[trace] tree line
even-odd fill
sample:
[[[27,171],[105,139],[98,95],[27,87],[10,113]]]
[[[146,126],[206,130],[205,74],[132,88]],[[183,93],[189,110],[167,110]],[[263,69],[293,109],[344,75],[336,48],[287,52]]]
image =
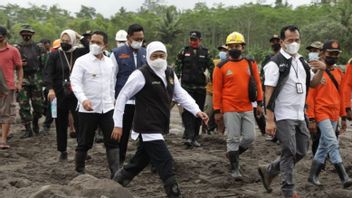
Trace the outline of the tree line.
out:
[[[300,28],[302,41],[300,53],[306,55],[305,47],[315,40],[339,39],[343,52],[339,63],[344,64],[352,55],[352,13],[352,0],[341,0],[339,1],[312,1],[315,3],[294,8],[278,0],[274,6],[262,5],[261,2],[246,4],[240,6],[226,7],[221,3],[214,7],[209,8],[205,3],[197,3],[193,9],[180,10],[173,6],[156,5],[152,10],[141,7],[137,12],[131,12],[122,7],[109,19],[96,12],[95,8],[82,5],[80,11],[76,13],[72,13],[55,5],[49,7],[32,5],[28,8],[23,8],[15,4],[9,4],[0,7],[0,24],[6,27],[10,32],[10,43],[20,42],[20,37],[18,33],[22,24],[31,24],[36,32],[34,39],[38,41],[44,38],[52,40],[57,39],[64,29],[70,28],[80,33],[90,30],[102,30],[108,32],[110,49],[116,45],[114,41],[116,30],[125,29],[132,23],[138,23],[145,27],[145,41],[159,40],[165,43],[169,51],[169,60],[173,61],[178,51],[187,44],[189,31],[196,30],[202,32],[203,43],[215,57],[217,53],[216,48],[224,43],[227,35],[233,31],[237,31],[243,34],[246,40],[246,53],[253,56],[259,63],[270,51],[269,38],[274,34],[278,34],[282,27],[289,24],[295,24]]]

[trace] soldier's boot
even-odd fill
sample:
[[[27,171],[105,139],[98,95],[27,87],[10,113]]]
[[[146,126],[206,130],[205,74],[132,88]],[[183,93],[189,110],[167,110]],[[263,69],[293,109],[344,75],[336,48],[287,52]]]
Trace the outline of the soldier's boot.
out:
[[[339,175],[341,181],[343,186],[343,188],[347,188],[351,186],[352,186],[352,180],[351,180],[346,172],[346,171],[343,164],[341,163],[336,163],[338,164],[334,164],[336,170],[338,175]]]
[[[31,123],[29,122],[25,124],[25,131],[24,135],[20,137],[22,139],[29,138],[33,136],[32,128],[31,127]]]
[[[39,118],[36,116],[33,117],[32,125],[34,134],[38,136],[39,134],[39,125],[38,124]]]
[[[110,177],[112,180],[116,172],[119,168],[119,148],[107,148],[106,151],[107,159],[111,175],[110,176]]]

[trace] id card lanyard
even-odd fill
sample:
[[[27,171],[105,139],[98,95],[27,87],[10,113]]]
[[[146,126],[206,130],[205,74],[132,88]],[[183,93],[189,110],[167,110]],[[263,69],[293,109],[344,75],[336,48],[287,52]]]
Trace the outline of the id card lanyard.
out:
[[[296,82],[296,90],[297,94],[303,94],[303,87],[302,83],[298,82]],[[298,69],[299,70],[297,61],[294,59],[292,59],[296,62],[297,68],[297,70],[292,64],[292,67],[296,75],[297,80],[299,81],[298,73]]]

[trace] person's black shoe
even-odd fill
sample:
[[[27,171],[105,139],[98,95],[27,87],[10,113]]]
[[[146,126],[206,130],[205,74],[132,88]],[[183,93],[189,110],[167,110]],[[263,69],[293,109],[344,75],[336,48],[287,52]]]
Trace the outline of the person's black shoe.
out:
[[[107,159],[110,171],[110,177],[112,180],[114,176],[116,171],[119,169],[119,148],[107,148],[106,151]]]
[[[87,152],[77,151],[76,150],[75,157],[75,169],[77,173],[81,174],[85,174],[85,161],[87,157]]]
[[[186,139],[184,143],[184,146],[185,144],[187,148],[192,148],[193,147],[192,140],[190,139]]]
[[[39,118],[35,117],[34,116],[32,123],[32,127],[34,128],[32,128],[35,135],[38,136],[39,134],[39,125],[38,124]]]
[[[267,167],[265,166],[259,166],[258,168],[258,172],[261,178],[261,182],[262,181],[264,187],[268,193],[271,193],[272,191],[271,184],[274,178],[275,177],[270,176],[267,170]]]
[[[174,176],[169,178],[165,181],[164,182],[164,189],[166,193],[168,198],[182,198],[182,196],[180,190],[176,181],[175,177]]]
[[[121,168],[117,171],[116,171],[112,179],[120,184],[124,187],[125,187],[131,182],[134,177],[134,176],[129,173],[125,170],[123,169],[125,168]]]
[[[64,152],[60,152],[59,161],[67,161],[68,157],[68,154],[65,150]]]
[[[24,135],[20,137],[20,139],[24,139],[28,138],[33,137],[33,132],[31,127],[31,123],[29,122],[30,123],[26,123],[25,126],[25,131]]]
[[[75,139],[77,136],[75,131],[73,131],[69,132],[69,134],[70,138]]]

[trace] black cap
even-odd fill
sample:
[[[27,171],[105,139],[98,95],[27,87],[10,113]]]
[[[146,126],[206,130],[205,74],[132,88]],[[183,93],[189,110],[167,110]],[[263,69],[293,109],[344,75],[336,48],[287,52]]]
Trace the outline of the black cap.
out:
[[[7,29],[5,27],[1,26],[0,27],[0,35],[5,36],[3,37],[7,36]]]
[[[341,52],[340,46],[337,40],[329,40],[325,42],[324,43],[322,49],[324,51],[332,51]]]
[[[271,42],[275,39],[280,40],[279,36],[275,34],[270,38],[269,42]]]
[[[201,33],[198,31],[191,31],[190,34],[190,38],[200,39],[201,37]]]

